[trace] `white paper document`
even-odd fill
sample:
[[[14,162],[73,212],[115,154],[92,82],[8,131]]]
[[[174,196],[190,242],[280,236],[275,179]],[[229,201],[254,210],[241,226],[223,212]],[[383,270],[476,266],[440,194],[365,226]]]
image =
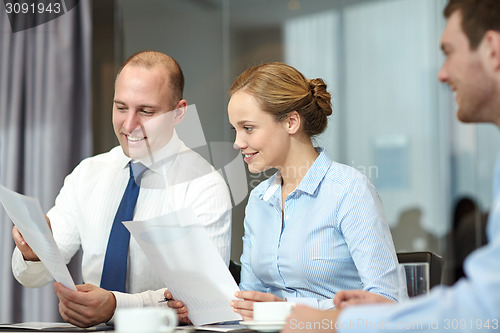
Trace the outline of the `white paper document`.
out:
[[[55,332],[63,332],[98,331],[105,331],[112,330],[112,326],[107,326],[104,324],[99,324],[99,325],[87,328],[81,328],[68,323],[58,322],[22,322],[24,323],[8,324],[0,324],[0,332],[7,331],[5,330],[18,332],[21,331],[32,331]]]
[[[123,222],[158,272],[175,299],[181,301],[187,306],[191,322],[196,326],[217,322],[242,320],[241,316],[233,311],[229,301],[235,299],[234,294],[239,289],[227,267],[204,227],[199,222],[192,209],[186,209],[145,221],[139,221]]]
[[[27,243],[39,258],[50,273],[51,273],[55,280],[61,283],[69,289],[76,290],[74,282],[69,272],[61,254],[55,242],[51,231],[47,223],[39,202],[36,198],[25,196],[10,190],[0,184],[0,200],[10,218],[19,230]]]

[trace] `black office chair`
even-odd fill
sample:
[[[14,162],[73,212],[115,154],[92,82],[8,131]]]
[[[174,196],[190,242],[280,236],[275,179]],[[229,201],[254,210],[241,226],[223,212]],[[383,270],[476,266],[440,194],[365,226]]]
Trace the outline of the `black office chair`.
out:
[[[241,271],[241,264],[239,263],[234,262],[233,260],[230,260],[229,267],[229,269],[234,279],[239,286],[240,281]]]
[[[443,272],[444,262],[443,258],[431,252],[425,251],[420,252],[409,252],[397,253],[398,260],[400,264],[409,263],[428,263],[429,267],[429,289],[437,285],[441,284]]]

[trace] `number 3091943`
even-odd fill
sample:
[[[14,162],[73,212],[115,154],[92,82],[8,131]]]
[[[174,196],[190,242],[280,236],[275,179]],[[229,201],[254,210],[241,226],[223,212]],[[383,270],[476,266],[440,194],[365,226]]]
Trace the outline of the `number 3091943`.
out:
[[[6,11],[7,15],[12,13],[17,14],[33,14],[40,13],[38,14],[50,13],[59,14],[61,11],[61,3],[57,2],[45,4],[43,3],[14,3],[5,3]]]

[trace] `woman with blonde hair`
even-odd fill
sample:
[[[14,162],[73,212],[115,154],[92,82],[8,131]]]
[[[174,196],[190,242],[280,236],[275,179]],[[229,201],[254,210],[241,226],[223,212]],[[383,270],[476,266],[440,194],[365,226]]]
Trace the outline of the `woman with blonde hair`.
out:
[[[253,302],[286,301],[310,305],[322,309],[333,308],[333,298],[338,291],[349,289],[361,289],[384,296],[388,301],[397,301],[400,288],[398,276],[398,263],[390,231],[386,222],[381,202],[373,186],[365,176],[354,168],[332,161],[324,149],[313,145],[313,137],[323,132],[327,126],[328,116],[332,114],[331,98],[322,79],[307,80],[297,69],[283,63],[267,63],[247,69],[234,82],[229,92],[231,97],[228,106],[229,121],[235,128],[236,136],[234,147],[240,150],[251,173],[258,173],[273,168],[278,172],[252,190],[245,211],[241,280],[240,289],[231,305],[247,321],[253,319]],[[180,321],[185,321],[188,314],[187,309],[181,301],[172,301],[172,307],[177,309]]]
[[[335,292],[346,289],[363,289],[397,301],[399,292],[398,263],[390,231],[386,222],[381,202],[373,186],[366,177],[354,168],[332,161],[323,148],[314,147],[312,139],[326,129],[328,116],[332,114],[331,98],[323,79],[308,80],[296,69],[283,63],[268,63],[245,70],[236,80],[230,90],[231,98],[228,107],[229,120],[236,130],[235,148],[241,150],[250,171],[254,173],[274,168],[278,171],[271,177],[257,186],[250,194],[245,214],[240,292],[235,295],[242,300],[232,301],[233,309],[249,321],[253,316],[253,303],[257,301],[285,301],[306,304],[323,309],[332,308]]]

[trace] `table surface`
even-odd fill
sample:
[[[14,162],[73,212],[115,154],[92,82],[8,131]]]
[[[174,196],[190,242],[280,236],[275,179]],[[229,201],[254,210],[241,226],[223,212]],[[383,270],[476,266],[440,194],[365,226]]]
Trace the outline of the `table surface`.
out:
[[[96,327],[92,327],[87,329],[80,328],[64,323],[18,323],[16,324],[0,324],[0,333],[29,332],[59,333],[62,332],[115,332],[112,327],[104,325],[100,325]],[[215,325],[213,330],[209,327],[199,328],[192,326],[178,326],[173,333],[207,332],[226,332],[239,333],[256,332],[256,331],[249,329],[242,325],[236,328],[227,326],[227,330],[223,325]]]

